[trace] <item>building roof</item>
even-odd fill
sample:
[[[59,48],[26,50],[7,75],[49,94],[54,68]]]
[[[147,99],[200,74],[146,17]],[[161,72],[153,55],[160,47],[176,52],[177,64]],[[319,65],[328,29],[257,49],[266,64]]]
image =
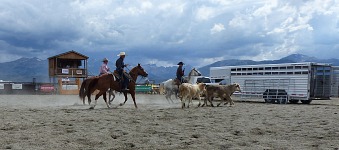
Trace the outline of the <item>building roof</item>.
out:
[[[70,59],[71,56],[71,59],[88,59],[89,57],[77,52],[73,50],[72,50],[70,51],[56,55],[48,58],[48,59],[59,58],[65,58]],[[74,57],[77,56],[79,57]]]

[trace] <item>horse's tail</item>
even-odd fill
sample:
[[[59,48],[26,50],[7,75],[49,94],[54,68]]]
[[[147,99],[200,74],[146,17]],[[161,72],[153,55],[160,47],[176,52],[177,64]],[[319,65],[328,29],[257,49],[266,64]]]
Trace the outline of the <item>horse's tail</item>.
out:
[[[84,99],[86,95],[85,92],[85,88],[86,82],[90,81],[87,79],[83,81],[80,88],[79,93],[79,97],[80,99]]]

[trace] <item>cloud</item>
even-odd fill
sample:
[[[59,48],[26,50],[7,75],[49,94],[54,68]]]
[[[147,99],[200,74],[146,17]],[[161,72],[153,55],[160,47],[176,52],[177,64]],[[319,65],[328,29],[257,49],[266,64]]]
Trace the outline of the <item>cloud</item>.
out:
[[[2,0],[0,4],[0,43],[1,63],[20,57],[37,57],[44,59],[71,50],[75,50],[88,56],[92,59],[97,59],[111,55],[113,60],[118,52],[123,51],[130,53],[128,61],[166,65],[175,64],[179,61],[184,61],[196,67],[203,66],[222,59],[236,58],[261,60],[270,59],[277,59],[293,53],[302,53],[312,56],[318,56],[331,58],[337,54],[339,35],[339,18],[339,4],[333,0],[296,1],[290,0],[285,1],[275,0],[270,1],[264,0],[253,1],[245,0],[234,1],[224,0],[189,1],[176,0],[168,1],[143,0],[139,1],[128,0],[120,1],[90,0],[83,1],[73,0],[61,0],[57,1],[51,0],[28,0],[24,1]],[[318,54],[321,49],[322,53]]]
[[[219,23],[220,24],[214,24],[213,28],[211,30],[211,34],[214,34],[222,31],[225,30],[224,25]]]

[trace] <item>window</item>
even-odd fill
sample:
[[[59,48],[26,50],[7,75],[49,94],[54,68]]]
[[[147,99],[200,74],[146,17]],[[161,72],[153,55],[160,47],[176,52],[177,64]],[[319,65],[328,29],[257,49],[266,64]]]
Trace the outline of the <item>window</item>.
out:
[[[197,81],[197,83],[211,83],[211,82],[209,78],[201,77],[203,78],[198,78]]]
[[[302,74],[308,74],[308,71],[303,71]]]
[[[295,69],[301,69],[303,67],[301,66],[295,66]]]

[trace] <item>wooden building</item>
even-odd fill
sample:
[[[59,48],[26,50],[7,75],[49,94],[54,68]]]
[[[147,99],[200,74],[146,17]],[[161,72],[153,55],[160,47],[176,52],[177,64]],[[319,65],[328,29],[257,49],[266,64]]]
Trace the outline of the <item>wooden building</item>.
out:
[[[48,58],[49,62],[49,76],[52,77],[56,77],[67,78],[65,77],[72,78],[87,78],[88,74],[87,67],[87,61],[88,57],[73,50],[67,52],[51,57]]]
[[[53,82],[54,83],[56,78],[58,81],[58,90],[59,94],[78,94],[81,82],[80,81],[81,77],[83,79],[88,77],[87,62],[88,57],[73,50],[54,56],[48,58],[49,66],[49,77],[54,79]]]

